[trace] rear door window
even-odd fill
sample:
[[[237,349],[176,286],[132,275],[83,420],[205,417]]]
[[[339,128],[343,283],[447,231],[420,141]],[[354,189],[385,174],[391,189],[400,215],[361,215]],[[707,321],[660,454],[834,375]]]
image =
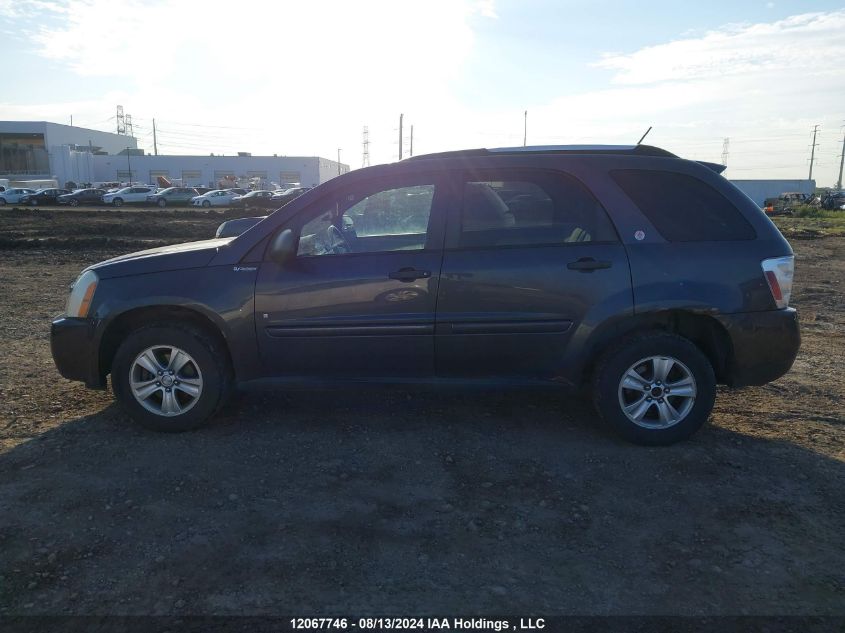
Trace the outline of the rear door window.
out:
[[[599,242],[616,241],[617,237],[603,208],[588,190],[575,179],[562,173],[520,170],[498,170],[473,174],[473,179],[464,182],[460,232],[458,243],[459,248],[479,248],[513,246],[556,245],[579,242]]]
[[[611,176],[666,240],[672,242],[748,240],[756,238],[756,232],[739,210],[724,196],[714,188],[695,177],[675,172],[652,170],[616,170],[611,172]]]

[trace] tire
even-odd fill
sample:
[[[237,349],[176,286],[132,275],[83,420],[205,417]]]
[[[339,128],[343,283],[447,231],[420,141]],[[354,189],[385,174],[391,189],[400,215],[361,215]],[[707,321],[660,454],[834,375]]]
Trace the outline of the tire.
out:
[[[163,198],[159,198],[157,201],[157,206],[161,208],[162,208],[166,207],[167,203],[165,199]]]
[[[713,407],[716,391],[714,371],[707,357],[689,340],[673,334],[653,332],[624,339],[603,355],[599,361],[594,375],[592,395],[594,405],[600,416],[613,430],[626,440],[640,445],[657,446],[669,445],[689,438],[705,423]],[[674,394],[668,395],[663,391],[667,385],[672,386]],[[659,380],[665,368],[669,368],[664,380]],[[625,385],[637,387],[629,390]],[[629,414],[622,408],[627,405]]]
[[[123,200],[120,198],[114,198],[112,202],[113,206],[118,207],[122,207],[123,205]]]
[[[207,208],[209,208],[211,205],[210,201],[206,200],[202,202],[202,207]]]
[[[69,206],[75,207],[79,206],[79,201],[76,199],[71,199],[69,203],[71,205]]]
[[[7,204],[5,199],[4,198],[0,198],[0,206],[5,206]]]
[[[140,425],[151,430],[165,432],[182,432],[196,429],[206,424],[225,402],[231,389],[231,371],[226,360],[226,355],[217,342],[202,332],[190,326],[154,324],[131,333],[118,348],[112,364],[112,385],[115,396],[127,413]],[[167,366],[176,354],[169,353],[171,347],[180,350],[189,359],[171,376],[164,375],[158,383],[156,375],[144,368],[150,367],[150,350],[156,368],[168,373]],[[149,390],[150,395],[144,400],[135,397],[132,384]],[[178,404],[178,408],[165,404],[165,396]],[[192,396],[184,389],[196,390],[198,385],[200,390],[197,396]],[[167,384],[172,385],[165,391]]]
[[[35,199],[31,199],[29,202],[30,206],[36,207],[37,205],[38,207],[38,201]]]

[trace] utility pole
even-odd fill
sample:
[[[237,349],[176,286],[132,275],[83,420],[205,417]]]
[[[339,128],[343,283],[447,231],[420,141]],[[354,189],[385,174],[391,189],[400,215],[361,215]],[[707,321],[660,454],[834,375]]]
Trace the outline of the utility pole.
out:
[[[814,163],[814,158],[815,148],[817,145],[816,141],[817,133],[819,125],[815,125],[813,131],[813,143],[811,147],[811,153],[809,173],[808,180],[812,180],[813,167]]]
[[[403,114],[400,114],[399,125],[399,159],[401,162],[403,155]]]
[[[157,147],[156,126],[155,120],[153,117],[152,121],[154,149],[154,155],[158,155]]]
[[[525,147],[527,144],[527,110],[525,110],[524,113],[524,129],[523,146]]]
[[[845,136],[843,136],[843,140],[842,142],[843,146],[840,155],[840,163],[839,174],[837,184],[837,190],[842,191],[843,171],[843,166],[845,163]]]
[[[74,116],[70,115],[70,125],[72,128],[73,124],[73,117]]]
[[[339,175],[341,175],[341,148],[338,148],[337,151],[338,174]]]
[[[370,165],[369,148],[369,139],[368,126],[363,126],[363,142],[362,167],[367,167]]]
[[[722,156],[722,164],[727,168],[727,163],[729,152],[729,148],[730,138],[726,136],[723,141]]]
[[[414,131],[414,127],[412,124],[410,127],[410,156],[413,157],[413,143]]]
[[[123,106],[118,104],[116,114],[116,133],[119,135],[125,134],[125,123]]]

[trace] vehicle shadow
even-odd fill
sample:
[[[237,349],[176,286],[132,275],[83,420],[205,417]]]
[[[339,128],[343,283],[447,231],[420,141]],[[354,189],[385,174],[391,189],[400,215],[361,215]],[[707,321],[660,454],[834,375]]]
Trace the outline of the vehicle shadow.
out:
[[[624,444],[599,427],[587,404],[548,393],[311,392],[245,396],[224,410],[213,426],[197,432],[175,435],[150,433],[131,424],[115,405],[59,426],[0,455],[0,614],[287,614],[337,613],[386,615],[491,613],[592,614],[819,614],[843,612],[845,555],[840,544],[845,464],[787,442],[741,434],[712,424],[689,442],[658,450]]]

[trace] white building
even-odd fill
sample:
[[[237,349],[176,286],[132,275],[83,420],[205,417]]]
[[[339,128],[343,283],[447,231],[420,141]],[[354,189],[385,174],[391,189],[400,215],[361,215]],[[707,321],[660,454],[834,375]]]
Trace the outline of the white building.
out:
[[[163,176],[171,180],[179,179],[186,185],[214,186],[221,177],[250,178],[257,177],[269,183],[299,183],[305,186],[314,186],[349,170],[349,165],[318,157],[260,156],[243,155],[235,156],[160,156],[146,155],[137,148],[137,141],[134,137],[41,121],[0,121],[0,177],[15,180],[53,178],[61,185],[69,181],[77,183],[113,182],[146,182],[156,185],[156,176]]]
[[[778,197],[781,193],[792,192],[796,192],[806,194],[811,194],[815,192],[816,184],[815,180],[799,179],[761,179],[757,180],[730,180],[736,186],[755,202],[759,207],[763,207],[766,199]]]
[[[349,170],[349,166],[319,157],[239,156],[224,156],[136,155],[127,154],[123,155],[93,155],[93,181],[147,182],[155,185],[159,175],[171,180],[180,179],[184,185],[214,187],[221,178],[232,176],[237,179],[258,178],[267,183],[299,183],[304,186],[315,186]]]

